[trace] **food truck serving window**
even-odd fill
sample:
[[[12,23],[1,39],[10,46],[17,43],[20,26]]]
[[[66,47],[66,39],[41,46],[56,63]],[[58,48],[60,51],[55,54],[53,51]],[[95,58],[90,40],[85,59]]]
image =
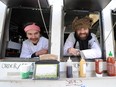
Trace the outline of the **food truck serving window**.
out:
[[[21,8],[11,8],[7,9],[9,10],[9,15],[8,13],[7,18],[5,22],[5,26],[3,38],[3,43],[5,44],[2,44],[2,48],[3,48],[1,57],[3,58],[6,57],[13,57],[11,58],[16,57],[14,58],[18,57],[19,59],[20,55],[22,46],[22,42],[27,39],[26,34],[24,31],[24,25],[29,22],[33,22],[37,23],[41,30],[41,35],[48,39],[49,39],[49,29],[50,13],[50,9],[42,9],[40,13],[40,9],[34,8],[27,8],[23,7]]]
[[[101,21],[100,17],[100,13],[97,11],[91,12],[84,10],[68,10],[63,12],[65,13],[64,17],[64,43],[62,44],[65,44],[68,37],[73,31],[74,33],[74,30],[72,24],[72,23],[76,17],[79,19],[83,18],[87,16],[91,18],[92,20],[92,25],[90,31],[90,32],[95,34],[97,38],[100,45],[101,51],[104,52],[102,50],[104,49],[103,44],[102,40],[103,42],[103,30],[102,32],[101,27],[100,23],[101,25],[100,21]],[[81,58],[80,57],[81,56],[78,56],[67,54],[69,55],[65,54],[65,49],[64,51],[64,55],[63,56],[64,60],[68,58],[67,57],[71,56],[73,59],[78,61],[80,60],[76,60]],[[102,56],[106,54],[103,53],[101,58],[105,58]],[[89,59],[96,59],[94,58],[86,58]],[[78,57],[79,57],[78,59],[77,57]],[[68,44],[69,46],[69,43]],[[66,48],[66,45],[65,46]]]

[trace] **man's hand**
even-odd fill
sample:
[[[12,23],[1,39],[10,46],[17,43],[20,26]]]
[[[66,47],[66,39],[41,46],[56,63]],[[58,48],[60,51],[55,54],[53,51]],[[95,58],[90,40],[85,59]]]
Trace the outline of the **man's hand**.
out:
[[[77,49],[73,48],[69,48],[68,51],[68,53],[75,56],[79,56],[80,55],[80,51]]]
[[[43,54],[47,54],[48,52],[48,50],[44,49],[41,50],[36,52],[35,55],[38,56]]]

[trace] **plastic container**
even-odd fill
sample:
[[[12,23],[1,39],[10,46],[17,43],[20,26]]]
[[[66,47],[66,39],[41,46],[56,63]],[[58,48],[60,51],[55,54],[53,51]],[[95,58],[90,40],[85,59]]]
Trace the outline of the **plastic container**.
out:
[[[22,79],[26,79],[29,78],[30,69],[30,65],[21,65],[20,68],[20,75]]]
[[[72,70],[73,72],[72,67],[72,59],[71,61],[70,56],[66,63],[66,77],[68,78],[72,78],[73,76]]]

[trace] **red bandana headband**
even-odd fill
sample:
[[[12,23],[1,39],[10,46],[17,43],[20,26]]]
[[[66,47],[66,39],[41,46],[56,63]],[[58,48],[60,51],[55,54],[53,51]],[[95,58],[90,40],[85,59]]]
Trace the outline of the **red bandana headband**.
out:
[[[40,27],[36,25],[35,24],[34,22],[32,25],[29,25],[24,28],[24,31],[27,32],[29,30],[33,30],[40,31]]]

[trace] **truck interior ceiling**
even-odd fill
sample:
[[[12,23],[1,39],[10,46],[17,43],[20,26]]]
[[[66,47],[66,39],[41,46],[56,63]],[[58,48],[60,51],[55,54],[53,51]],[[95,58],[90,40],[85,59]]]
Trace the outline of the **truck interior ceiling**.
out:
[[[41,32],[44,37],[48,38],[49,36],[49,27],[50,17],[50,13],[51,7],[49,6],[47,1],[45,0],[39,0],[39,3],[38,0],[32,0],[34,1],[30,0],[8,0],[7,2],[3,2],[8,5],[8,8],[9,12],[8,12],[5,24],[5,34],[3,39],[4,43],[5,43],[3,47],[4,51],[3,55],[1,56],[6,57],[19,57],[20,55],[21,47],[22,43],[26,38],[27,40],[26,35],[24,31],[24,25],[29,22],[36,22],[39,26],[40,27],[42,32]]]

